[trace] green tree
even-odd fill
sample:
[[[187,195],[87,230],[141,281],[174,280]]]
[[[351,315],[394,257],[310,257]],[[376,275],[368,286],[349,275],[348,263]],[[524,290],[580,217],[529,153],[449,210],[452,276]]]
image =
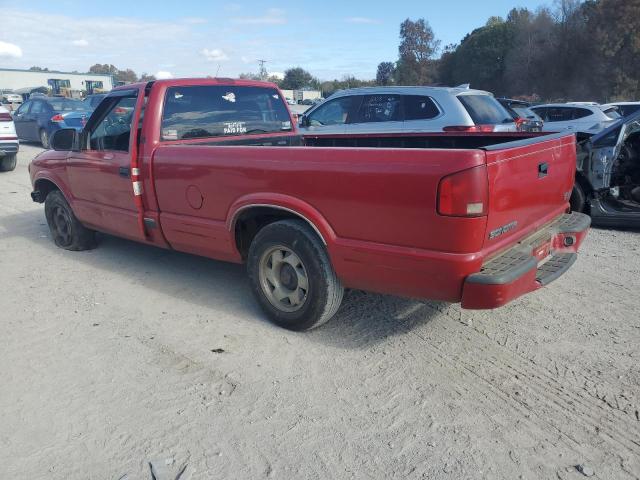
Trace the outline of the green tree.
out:
[[[138,78],[137,74],[133,70],[129,69],[124,70],[120,70],[115,66],[111,64],[95,64],[89,68],[89,72],[91,73],[107,75],[113,75],[116,81],[128,83],[136,82]]]
[[[595,4],[587,6],[592,14],[590,31],[595,33],[594,43],[605,67],[607,75],[609,79],[607,93],[611,98],[630,99],[640,99],[640,0],[601,0]]]
[[[33,66],[29,68],[30,71],[47,72],[50,70],[48,68],[44,68],[37,66]]]
[[[387,86],[393,84],[394,80],[395,72],[395,67],[394,63],[390,62],[381,62],[377,68],[376,81],[377,85]]]
[[[436,81],[436,64],[434,60],[440,45],[440,41],[436,39],[433,31],[428,22],[423,19],[413,20],[407,19],[400,26],[400,34],[399,57],[396,69],[396,83],[407,85],[425,85]]]
[[[285,71],[281,86],[284,89],[297,90],[305,88],[317,88],[319,82],[308,72],[300,67],[295,67]]]
[[[497,94],[504,94],[506,89],[504,80],[505,60],[513,42],[513,26],[502,20],[498,21],[493,17],[488,24],[473,31],[464,38],[454,54],[455,58],[448,60],[453,62],[452,69],[452,83],[457,84],[470,83],[473,87],[488,90]]]

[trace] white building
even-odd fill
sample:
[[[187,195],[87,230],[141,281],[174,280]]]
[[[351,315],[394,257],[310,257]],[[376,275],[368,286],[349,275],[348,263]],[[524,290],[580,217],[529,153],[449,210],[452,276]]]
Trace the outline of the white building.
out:
[[[57,94],[58,88],[65,88],[74,91],[89,93],[96,89],[104,91],[110,91],[114,85],[113,77],[110,75],[106,75],[86,73],[71,73],[52,71],[36,71],[13,69],[0,68],[0,90],[8,89],[17,90],[45,87]]]

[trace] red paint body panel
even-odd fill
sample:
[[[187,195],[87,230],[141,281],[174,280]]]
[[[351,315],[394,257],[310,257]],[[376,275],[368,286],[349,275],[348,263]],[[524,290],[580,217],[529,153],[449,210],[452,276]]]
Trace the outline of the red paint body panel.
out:
[[[259,82],[216,79],[157,80],[148,91],[139,144],[130,146],[137,158],[125,155],[107,159],[99,152],[46,152],[33,161],[30,172],[35,189],[40,179],[51,179],[64,193],[79,219],[94,229],[155,245],[232,262],[242,262],[234,237],[235,219],[243,209],[257,205],[273,205],[296,213],[311,223],[325,242],[335,271],[347,287],[386,293],[456,302],[463,300],[474,309],[484,295],[494,307],[533,289],[529,276],[500,289],[469,287],[464,279],[479,271],[486,259],[511,246],[565,211],[575,166],[575,139],[571,136],[507,145],[503,148],[386,148],[298,146],[233,146],[216,144],[251,136],[225,137],[160,142],[160,126],[166,89],[171,86],[203,85],[276,86]],[[450,217],[437,214],[437,191],[442,178],[456,172],[486,165],[489,192],[488,215],[473,217]],[[131,180],[116,177],[119,164],[133,164],[137,161],[143,186],[142,202],[145,218],[156,220],[156,229],[147,229],[148,238],[141,235],[137,208],[131,189]],[[489,233],[513,222],[517,226],[490,240]],[[259,136],[274,141],[292,136],[296,131]],[[441,136],[454,139],[462,134],[406,135],[412,138]],[[538,164],[547,163],[547,176],[538,179]],[[119,88],[145,90],[144,83]],[[513,140],[526,139],[532,135],[513,135]],[[490,134],[468,134],[472,137],[494,137]]]

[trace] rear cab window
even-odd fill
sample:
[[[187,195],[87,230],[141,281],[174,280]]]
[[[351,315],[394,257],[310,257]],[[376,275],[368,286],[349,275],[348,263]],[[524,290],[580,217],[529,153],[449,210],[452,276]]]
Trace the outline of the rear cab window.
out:
[[[475,94],[463,94],[456,96],[462,104],[476,125],[511,123],[513,119],[507,110],[493,97],[489,95]]]
[[[195,86],[169,87],[166,92],[161,129],[161,140],[167,141],[187,139],[244,135],[256,135],[292,131],[291,119],[283,100],[276,89],[272,88],[244,86],[212,86]]]

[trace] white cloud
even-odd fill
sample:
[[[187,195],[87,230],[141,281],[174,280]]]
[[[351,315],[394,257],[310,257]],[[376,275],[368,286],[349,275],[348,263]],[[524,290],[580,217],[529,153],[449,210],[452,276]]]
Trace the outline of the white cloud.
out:
[[[73,40],[72,43],[75,46],[81,47],[85,47],[89,46],[89,42],[85,39],[84,38],[82,39]]]
[[[21,58],[23,54],[22,49],[17,45],[11,43],[0,41],[0,57],[4,57]]]
[[[380,24],[381,22],[380,20],[367,17],[350,17],[344,20],[348,23],[359,24]]]
[[[252,25],[271,25],[284,24],[288,22],[285,16],[285,10],[273,8],[269,9],[265,15],[258,17],[237,17],[232,20],[237,24]]]
[[[220,49],[209,49],[205,48],[200,52],[206,59],[206,60],[211,62],[216,61],[223,61],[229,59],[226,53]]]
[[[173,78],[173,74],[171,72],[167,71],[159,71],[155,73],[155,75],[156,79],[160,80],[165,79],[169,79]]]

